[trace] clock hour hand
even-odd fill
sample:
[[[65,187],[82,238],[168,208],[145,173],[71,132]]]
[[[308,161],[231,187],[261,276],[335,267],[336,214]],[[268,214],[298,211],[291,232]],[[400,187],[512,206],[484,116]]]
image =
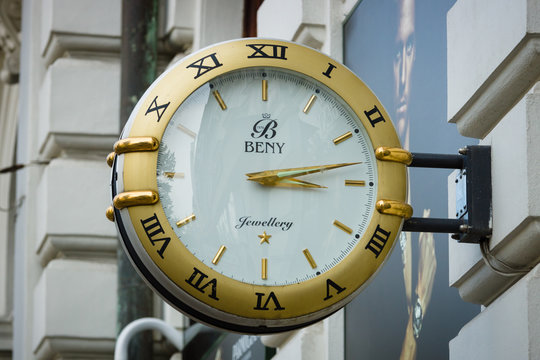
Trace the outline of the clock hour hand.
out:
[[[347,166],[359,164],[361,162],[356,162],[352,163],[345,163],[325,165],[304,167],[285,169],[269,170],[246,174],[248,180],[257,182],[263,185],[272,186],[288,186],[280,184],[286,184],[285,180],[294,180],[295,183],[300,184],[305,183],[311,185],[300,185],[300,187],[323,187],[318,185],[309,183],[302,181],[301,182],[297,179],[293,179],[293,177],[306,175],[310,174]]]

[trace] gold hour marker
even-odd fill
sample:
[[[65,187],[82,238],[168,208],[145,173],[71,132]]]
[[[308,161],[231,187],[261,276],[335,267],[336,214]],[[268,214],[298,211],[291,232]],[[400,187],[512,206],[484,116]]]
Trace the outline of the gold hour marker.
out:
[[[263,79],[262,82],[262,99],[263,101],[267,101],[268,99],[268,81],[265,79]]]
[[[352,234],[353,230],[347,226],[337,220],[334,220],[333,225],[334,225],[345,232],[349,234]]]
[[[345,180],[345,186],[365,186],[365,181],[361,180]]]
[[[227,108],[227,107],[220,94],[218,90],[214,90],[213,93],[213,94],[215,98],[222,110],[226,110]]]
[[[185,174],[181,172],[164,172],[164,175],[168,178],[184,178]]]
[[[261,261],[261,276],[262,280],[267,280],[267,258],[262,258]]]
[[[317,265],[312,256],[307,248],[303,250],[303,252],[307,260],[312,268],[314,269],[318,266]]]
[[[303,110],[303,112],[307,114],[315,101],[317,97],[317,96],[313,94],[308,101]]]
[[[196,216],[193,214],[189,216],[181,220],[180,220],[176,223],[177,227],[181,227],[192,221],[196,219]]]
[[[188,128],[180,124],[178,124],[177,127],[179,129],[185,133],[189,136],[193,138],[195,138],[197,134]]]
[[[348,132],[338,137],[333,140],[334,144],[337,145],[342,142],[352,137],[352,132]]]
[[[223,245],[222,244],[212,261],[212,263],[215,265],[217,265],[226,249],[227,248]]]

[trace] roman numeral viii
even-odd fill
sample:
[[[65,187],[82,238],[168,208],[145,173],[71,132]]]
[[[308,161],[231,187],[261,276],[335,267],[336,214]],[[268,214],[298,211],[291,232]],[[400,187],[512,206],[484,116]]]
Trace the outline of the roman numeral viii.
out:
[[[159,234],[163,234],[165,233],[158,218],[154,212],[153,216],[143,220],[140,220],[146,234],[152,245],[154,246],[158,243],[161,243],[161,247],[157,251],[161,258],[164,258],[164,253],[170,241],[170,237],[158,237]]]
[[[210,292],[208,296],[215,300],[220,300],[217,296],[217,279],[214,278],[210,280],[207,280],[208,276],[196,268],[194,267],[194,271],[189,278],[185,280],[187,283],[202,293],[206,293],[206,289],[209,288]]]
[[[287,60],[286,56],[286,52],[287,46],[268,44],[247,44],[246,46],[251,48],[255,51],[247,58],[272,58],[284,60]]]
[[[272,301],[274,305],[274,309],[272,310],[281,311],[279,310],[284,310],[285,308],[281,306],[274,292],[270,292],[270,293],[264,302],[263,306],[263,301],[266,295],[265,293],[254,293],[257,297],[257,303],[256,307],[253,308],[256,310],[269,310],[268,304],[269,306],[270,301]]]
[[[377,225],[376,229],[373,235],[368,243],[365,248],[373,252],[376,258],[378,257],[384,248],[389,237],[391,233],[383,229],[378,225]]]

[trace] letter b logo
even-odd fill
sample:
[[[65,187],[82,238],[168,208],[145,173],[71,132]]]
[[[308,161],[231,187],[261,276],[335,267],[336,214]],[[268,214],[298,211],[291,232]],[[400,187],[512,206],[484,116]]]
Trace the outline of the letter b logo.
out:
[[[253,131],[251,134],[252,138],[259,138],[263,137],[267,139],[271,139],[276,136],[276,132],[275,128],[279,125],[276,120],[268,119],[261,119],[255,123],[253,127]]]

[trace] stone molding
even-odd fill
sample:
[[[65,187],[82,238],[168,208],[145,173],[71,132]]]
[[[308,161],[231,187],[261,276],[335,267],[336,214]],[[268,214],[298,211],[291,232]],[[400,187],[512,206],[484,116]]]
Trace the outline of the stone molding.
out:
[[[456,123],[459,133],[465,136],[483,139],[527,92],[540,78],[540,35],[529,35],[524,38],[500,65],[485,81],[474,94],[448,122]]]
[[[460,133],[465,136],[477,138],[484,138],[528,91],[540,78],[540,0],[475,0],[471,1],[458,1],[447,14],[448,42],[448,114],[449,122],[456,123]],[[504,26],[501,26],[501,19],[504,19]]]
[[[36,359],[40,360],[62,358],[70,358],[74,359],[78,358],[93,359],[111,359],[114,353],[115,339],[103,339],[97,338],[93,339],[87,338],[81,338],[60,336],[58,337],[44,337],[34,352]]]
[[[491,251],[497,258],[516,268],[533,267],[540,261],[540,249],[537,244],[540,231],[540,206],[537,200],[540,195],[539,191],[540,165],[537,159],[540,148],[537,140],[540,136],[540,124],[538,120],[540,113],[540,85],[534,92],[529,94],[520,102],[511,111],[487,137],[484,143],[492,146],[493,220],[493,235],[490,241]],[[449,245],[450,267],[449,281],[451,286],[458,288],[462,298],[470,302],[488,306],[518,280],[522,276],[508,277],[494,273],[484,262],[478,246],[462,244],[451,241]],[[449,215],[455,214],[455,210],[451,208],[453,202],[452,185],[453,180],[449,177]]]
[[[2,68],[0,71],[0,80],[7,84],[11,84],[18,83],[20,62],[20,41],[21,19],[21,0],[0,0],[0,48],[3,55],[3,61]]]

